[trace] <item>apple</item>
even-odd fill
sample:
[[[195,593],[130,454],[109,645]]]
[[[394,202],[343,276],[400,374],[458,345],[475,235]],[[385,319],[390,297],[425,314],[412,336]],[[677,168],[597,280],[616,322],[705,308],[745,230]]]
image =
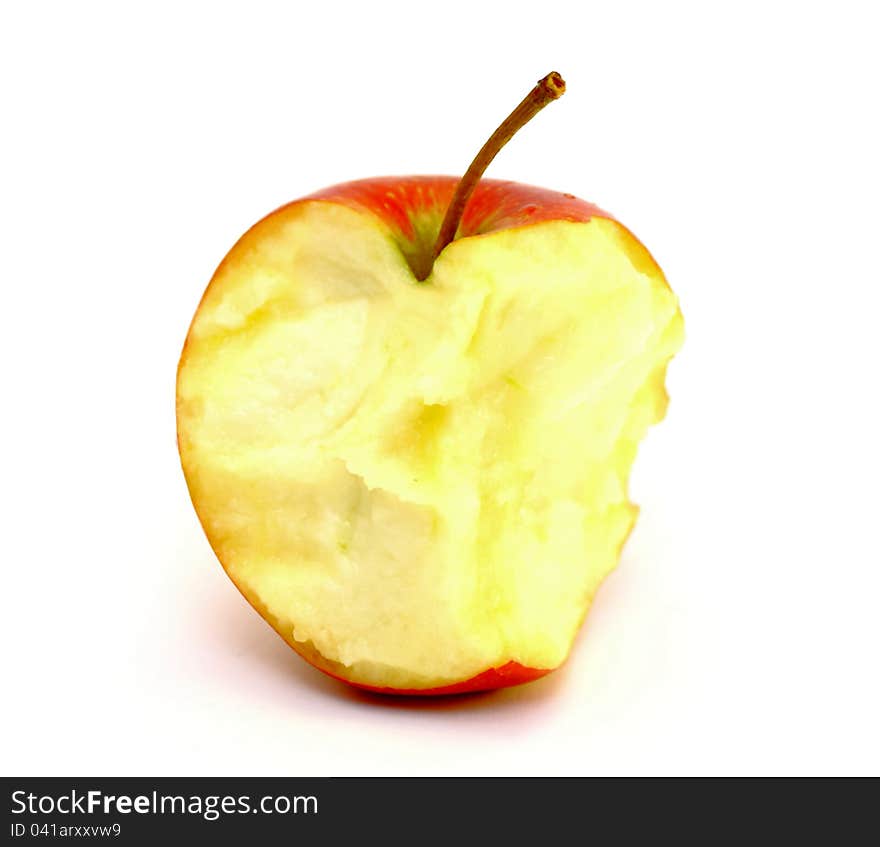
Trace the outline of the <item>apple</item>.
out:
[[[243,595],[294,650],[322,671],[361,688],[388,693],[440,694],[497,688],[534,680],[563,664],[597,589],[616,564],[638,510],[628,499],[627,480],[640,438],[666,412],[666,365],[684,340],[678,302],[649,251],[611,215],[567,193],[481,177],[488,163],[517,128],[565,89],[553,73],[542,80],[484,147],[465,177],[423,176],[365,179],[328,188],[275,210],[243,235],[216,270],[192,320],[180,360],[177,381],[178,443],[182,466],[196,511],[216,556]]]

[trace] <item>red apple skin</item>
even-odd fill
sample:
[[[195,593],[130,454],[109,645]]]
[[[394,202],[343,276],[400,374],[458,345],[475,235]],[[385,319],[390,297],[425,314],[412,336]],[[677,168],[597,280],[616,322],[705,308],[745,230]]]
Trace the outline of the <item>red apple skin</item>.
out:
[[[579,199],[573,195],[509,181],[483,179],[477,185],[465,209],[458,232],[458,238],[467,237],[554,220],[586,222],[595,217],[612,218],[609,214],[590,203]],[[412,220],[426,213],[436,213],[441,220],[460,179],[448,176],[410,176],[406,177],[379,177],[353,181],[329,187],[308,196],[302,200],[325,200],[374,214],[405,238],[412,238],[414,234]]]
[[[498,668],[490,668],[471,678],[460,682],[444,686],[422,689],[407,689],[373,686],[352,681],[336,673],[327,666],[322,666],[321,657],[306,654],[301,650],[294,646],[297,653],[308,662],[332,678],[345,682],[359,689],[378,694],[391,695],[424,696],[439,696],[483,692],[513,686],[532,681],[550,673],[554,669],[537,669],[524,666],[512,661]]]
[[[434,214],[437,219],[437,229],[459,181],[458,177],[430,175],[367,178],[334,185],[280,207],[268,217],[299,203],[317,201],[336,203],[376,216],[384,222],[395,236],[410,240],[415,237],[414,219]],[[587,222],[594,218],[614,219],[611,215],[593,204],[566,193],[509,181],[482,179],[477,185],[464,211],[457,237],[477,237],[488,233],[558,220]],[[311,665],[331,677],[363,690],[387,695],[434,696],[472,693],[510,687],[538,679],[557,668],[533,668],[511,661],[499,667],[489,668],[468,679],[444,686],[421,689],[405,689],[373,686],[348,679],[344,675],[344,666],[327,659],[314,650],[287,637],[264,605],[232,579],[234,584],[257,612],[268,621],[288,645]],[[651,264],[657,264],[639,241],[629,232],[633,243]]]

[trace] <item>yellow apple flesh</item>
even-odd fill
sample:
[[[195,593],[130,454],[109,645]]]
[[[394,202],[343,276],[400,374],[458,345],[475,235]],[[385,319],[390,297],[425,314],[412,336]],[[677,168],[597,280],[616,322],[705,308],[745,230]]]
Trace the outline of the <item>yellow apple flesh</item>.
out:
[[[562,664],[599,584],[614,567],[638,511],[627,497],[627,480],[638,442],[666,410],[665,370],[684,337],[677,301],[652,257],[620,224],[607,217],[543,220],[461,236],[440,253],[427,280],[418,282],[388,216],[360,205],[319,197],[290,204],[261,221],[236,244],[211,281],[189,331],[178,373],[178,441],[190,494],[210,543],[235,584],[288,643],[317,666],[356,685],[412,693],[460,689],[494,668],[520,667],[540,673]]]

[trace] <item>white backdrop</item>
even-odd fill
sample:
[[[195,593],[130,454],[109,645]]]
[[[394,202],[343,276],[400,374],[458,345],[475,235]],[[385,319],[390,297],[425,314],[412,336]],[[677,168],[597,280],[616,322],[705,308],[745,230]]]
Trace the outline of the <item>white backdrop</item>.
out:
[[[3,615],[2,771],[10,775],[880,773],[878,478],[878,316],[880,305],[877,55],[872,3],[595,3],[444,3],[435,3],[121,4],[5,4],[0,12],[2,281]],[[669,371],[670,415],[643,443],[632,483],[642,515],[617,570],[600,592],[568,665],[543,681],[498,694],[446,701],[380,701],[352,692],[303,664],[238,596],[205,541],[188,498],[175,448],[174,376],[188,321],[215,266],[242,231],[275,206],[330,183],[385,173],[460,173],[484,139],[538,78],[554,68],[564,74],[569,91],[503,150],[488,174],[543,185],[595,200],[630,226],[657,257],[683,304],[688,341]]]

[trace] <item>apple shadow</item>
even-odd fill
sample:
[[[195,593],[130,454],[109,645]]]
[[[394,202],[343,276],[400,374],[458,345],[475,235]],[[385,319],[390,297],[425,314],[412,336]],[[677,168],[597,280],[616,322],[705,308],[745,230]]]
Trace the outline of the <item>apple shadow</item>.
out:
[[[318,695],[337,697],[338,682],[313,668],[296,654],[286,643],[250,606],[231,583],[204,593],[198,600],[198,613],[203,622],[201,630],[217,652],[245,660],[250,664],[257,666],[277,680],[291,680],[297,685],[302,685]],[[213,567],[219,567],[214,560]]]
[[[565,685],[569,670],[568,662],[552,673],[528,683],[492,691],[472,692],[447,695],[413,696],[378,693],[356,688],[332,677],[313,667],[293,651],[279,635],[249,607],[231,584],[225,587],[207,591],[199,598],[198,614],[203,620],[202,630],[217,649],[260,665],[264,671],[282,682],[289,681],[295,687],[302,687],[314,694],[362,708],[436,713],[521,708],[553,698]]]

